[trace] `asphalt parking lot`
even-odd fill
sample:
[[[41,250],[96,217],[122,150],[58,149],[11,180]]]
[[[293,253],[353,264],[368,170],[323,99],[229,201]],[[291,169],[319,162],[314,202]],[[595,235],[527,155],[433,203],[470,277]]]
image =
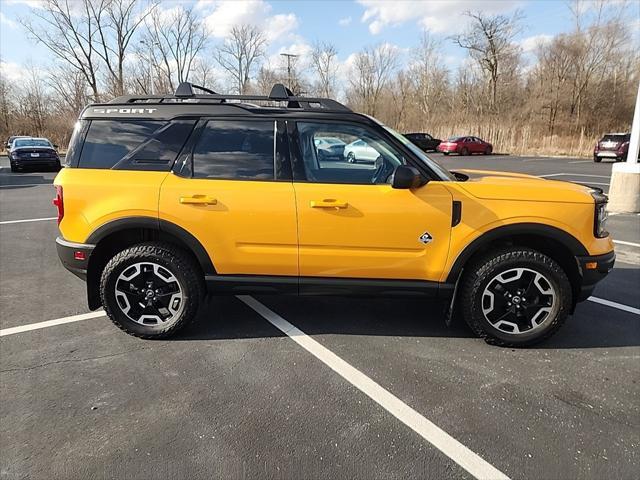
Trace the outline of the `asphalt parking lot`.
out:
[[[125,335],[100,314],[79,321],[73,316],[87,312],[83,283],[61,268],[55,250],[56,223],[51,202],[53,173],[9,173],[6,157],[0,157],[0,193],[0,478],[297,478],[503,478],[637,478],[640,465],[640,216],[634,215],[611,216],[609,228],[617,242],[618,261],[614,270],[550,341],[532,348],[519,350],[492,347],[473,337],[465,325],[445,326],[441,311],[417,300],[270,297],[210,298],[198,321],[172,341],[145,341]],[[609,188],[611,165],[579,159],[496,156],[448,157],[433,155],[447,167],[514,171]],[[59,319],[56,325],[31,329],[32,324]]]

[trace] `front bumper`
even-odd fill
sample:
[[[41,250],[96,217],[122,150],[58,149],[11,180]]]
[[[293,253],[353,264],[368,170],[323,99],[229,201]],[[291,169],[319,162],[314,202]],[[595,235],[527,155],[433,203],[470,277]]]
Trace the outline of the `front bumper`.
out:
[[[586,256],[576,257],[582,279],[582,283],[579,291],[577,300],[578,302],[586,300],[592,293],[597,283],[606,277],[613,267],[615,262],[615,251],[610,252],[602,255],[592,256]]]
[[[65,268],[80,278],[86,281],[90,255],[95,247],[96,245],[76,243],[67,241],[61,237],[56,237],[56,244],[57,252],[61,262]]]

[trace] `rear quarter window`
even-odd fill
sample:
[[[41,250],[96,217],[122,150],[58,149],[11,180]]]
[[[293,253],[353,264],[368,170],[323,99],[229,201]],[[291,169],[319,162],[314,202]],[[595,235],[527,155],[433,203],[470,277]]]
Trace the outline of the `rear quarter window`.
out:
[[[87,129],[78,163],[79,168],[103,169],[145,170],[168,171],[185,143],[195,124],[196,119],[182,119],[173,121],[139,120],[92,120]]]

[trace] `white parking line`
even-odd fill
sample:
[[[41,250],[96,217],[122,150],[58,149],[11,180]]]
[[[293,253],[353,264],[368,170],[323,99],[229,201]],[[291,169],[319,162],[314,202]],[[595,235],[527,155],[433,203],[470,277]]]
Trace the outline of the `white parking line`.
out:
[[[640,315],[640,309],[608,300],[592,296],[588,298],[589,301],[614,308],[631,313],[636,315]]]
[[[46,321],[14,327],[4,329],[0,329],[0,337],[6,336],[29,331],[75,322],[97,318],[105,315],[104,311],[100,310],[98,311],[92,312]]]
[[[46,221],[55,220],[58,218],[56,217],[46,217],[42,218],[26,219],[16,220],[4,221],[0,221],[0,225],[10,224],[23,223],[35,222],[42,221]]]
[[[508,479],[507,476],[441,429],[363,373],[326,348],[293,325],[252,297],[241,294],[238,298],[314,356],[418,434],[476,478],[481,479]]]
[[[570,164],[587,163],[592,163],[592,160],[581,160],[579,161],[573,161],[567,162]]]
[[[569,176],[580,176],[584,177],[605,178],[610,178],[610,176],[608,175],[598,175],[588,174],[568,173],[552,173],[554,174],[549,174],[539,175],[539,177],[548,178],[548,177]]]
[[[626,241],[618,240],[613,240],[613,243],[623,245],[636,247],[640,247],[640,244]]]

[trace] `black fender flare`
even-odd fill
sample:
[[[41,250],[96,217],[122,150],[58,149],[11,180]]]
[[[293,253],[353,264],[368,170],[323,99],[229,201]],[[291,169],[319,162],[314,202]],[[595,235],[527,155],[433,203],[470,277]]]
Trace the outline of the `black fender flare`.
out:
[[[572,235],[558,228],[549,225],[533,223],[519,223],[508,225],[500,226],[486,232],[475,239],[459,254],[452,266],[447,277],[447,283],[455,284],[464,266],[473,255],[491,243],[506,238],[517,236],[525,236],[530,235],[538,238],[545,237],[561,244],[571,252],[575,257],[580,256],[585,256],[589,254],[587,250],[581,242]]]
[[[177,238],[194,254],[200,265],[205,275],[212,275],[217,273],[210,257],[203,245],[196,237],[183,228],[171,222],[161,219],[149,217],[125,217],[105,223],[92,232],[87,239],[85,243],[96,245],[104,238],[119,231],[134,229],[146,229],[158,231],[160,240],[162,240],[163,234]]]

